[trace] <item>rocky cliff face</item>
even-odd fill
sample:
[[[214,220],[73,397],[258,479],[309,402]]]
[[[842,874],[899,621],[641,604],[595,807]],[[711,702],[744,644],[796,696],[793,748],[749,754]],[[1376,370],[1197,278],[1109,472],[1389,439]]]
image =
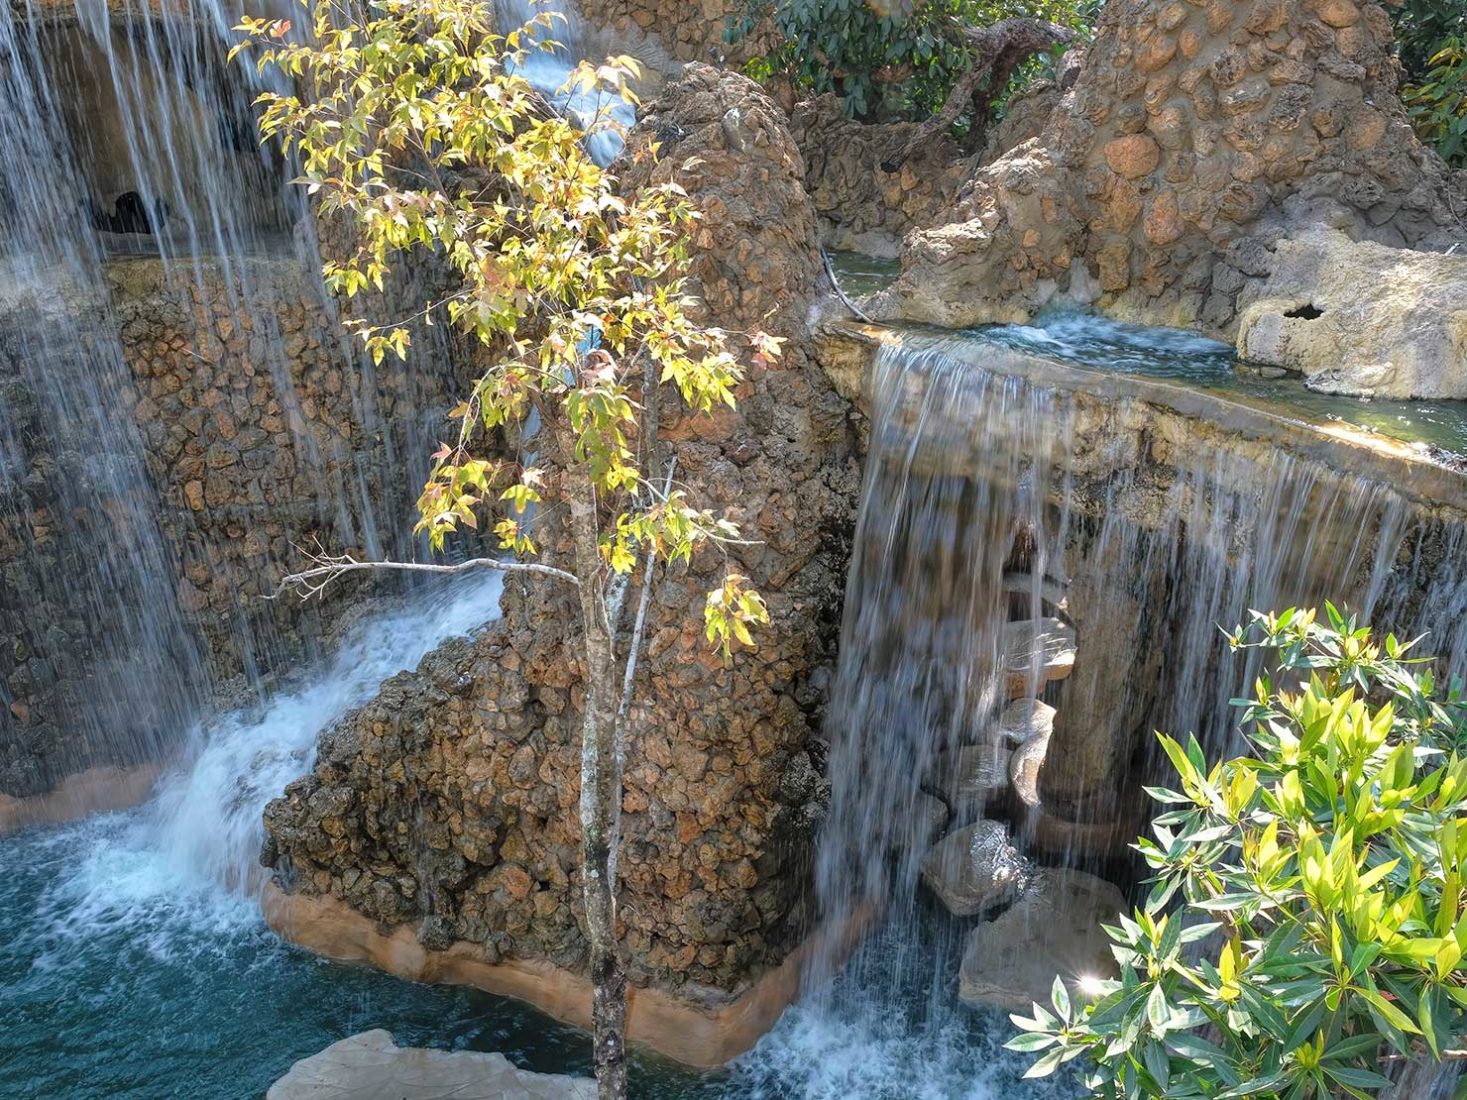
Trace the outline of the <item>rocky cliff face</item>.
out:
[[[1444,165],[1417,141],[1396,96],[1398,72],[1389,17],[1380,5],[1366,0],[1111,0],[1074,87],[1051,116],[1043,134],[978,172],[940,226],[909,237],[904,256],[905,277],[881,305],[883,315],[952,324],[1025,320],[1060,292],[1115,313],[1156,322],[1187,324],[1230,335],[1239,291],[1249,279],[1269,273],[1272,242],[1310,226],[1327,225],[1359,239],[1415,248],[1443,247],[1464,232]]]
[[[641,38],[651,41],[680,61],[709,62],[711,55],[724,58],[733,67],[769,49],[772,29],[765,28],[733,45],[725,45],[724,32],[730,23],[742,19],[749,6],[743,0],[579,0],[578,6],[582,15],[597,27],[614,32],[630,40]]]
[[[635,981],[725,998],[779,961],[806,931],[807,858],[821,803],[822,748],[817,735],[838,620],[852,511],[859,478],[849,407],[807,353],[808,316],[824,294],[814,211],[803,189],[803,164],[777,107],[745,78],[692,64],[639,126],[631,145],[661,144],[661,162],[627,165],[628,181],[678,178],[704,215],[693,235],[693,278],[710,320],[734,332],[760,327],[791,338],[783,360],[750,374],[735,411],[695,417],[664,401],[661,431],[694,495],[736,520],[753,544],[728,547],[732,567],[750,576],[767,598],[774,622],[757,647],[725,667],[700,635],[702,599],[727,567],[721,552],[710,549],[658,579],[631,723],[620,864],[625,942]],[[491,959],[546,959],[574,971],[584,960],[578,869],[579,709],[582,699],[572,600],[554,587],[509,585],[502,618],[475,639],[451,644],[384,686],[381,696],[322,737],[317,765],[267,810],[264,859],[289,891],[335,897],[383,925],[412,925],[423,945],[439,949],[467,940]]]

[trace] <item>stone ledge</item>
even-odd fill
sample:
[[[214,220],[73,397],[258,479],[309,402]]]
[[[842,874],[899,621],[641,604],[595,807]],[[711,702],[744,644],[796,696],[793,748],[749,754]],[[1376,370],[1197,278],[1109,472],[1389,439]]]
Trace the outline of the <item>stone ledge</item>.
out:
[[[479,945],[461,941],[442,951],[425,949],[408,925],[384,935],[377,924],[336,898],[287,894],[271,880],[262,891],[262,909],[269,927],[287,941],[334,960],[366,963],[399,977],[416,981],[465,985],[525,1002],[565,1024],[590,1029],[591,987],[588,978],[545,962],[524,959],[488,963]],[[838,929],[823,929],[745,991],[733,996],[706,989],[697,1000],[679,997],[657,989],[629,989],[627,1035],[628,1040],[695,1068],[716,1068],[752,1048],[800,993],[805,960],[815,953],[830,951],[838,958],[847,954],[870,924],[873,914],[863,910]]]
[[[155,763],[130,767],[96,767],[69,776],[50,792],[18,799],[0,793],[0,836],[32,826],[60,824],[95,814],[124,810],[140,804],[148,799],[161,769]]]

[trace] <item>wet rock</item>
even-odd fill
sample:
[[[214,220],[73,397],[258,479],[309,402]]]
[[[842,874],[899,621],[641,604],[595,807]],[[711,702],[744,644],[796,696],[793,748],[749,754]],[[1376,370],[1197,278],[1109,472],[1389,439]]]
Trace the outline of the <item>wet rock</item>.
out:
[[[913,819],[916,827],[916,839],[923,844],[929,844],[943,833],[951,817],[951,811],[943,800],[931,794],[919,791],[914,797]]]
[[[969,935],[959,975],[959,996],[969,1004],[998,1007],[1011,1012],[1027,1012],[1033,1002],[1048,1004],[1053,980],[1059,974],[1073,989],[1087,977],[1111,976],[1116,970],[1109,939],[1099,925],[1114,922],[1127,905],[1117,886],[1083,871],[1043,869],[1014,905],[994,920],[976,926]]]
[[[1034,872],[1027,860],[1011,845],[1005,825],[992,820],[982,821],[948,835],[934,847],[924,860],[921,871],[922,881],[955,916],[972,916],[1007,904],[1026,887]]]
[[[1052,713],[1049,727],[1037,732],[1014,751],[1009,760],[1009,775],[1012,792],[1020,807],[1027,811],[1040,807],[1039,777],[1049,751],[1052,729]]]
[[[965,824],[983,815],[1007,797],[1010,750],[1003,745],[991,744],[965,747],[940,753],[933,768],[931,786],[951,810],[954,820]]]
[[[1024,620],[1004,624],[1001,643],[1009,697],[1033,696],[1048,683],[1064,679],[1073,671],[1076,657],[1074,628],[1057,619],[1046,618],[1035,620]]]
[[[592,1100],[596,1093],[594,1081],[522,1071],[500,1053],[398,1048],[391,1033],[378,1028],[344,1039],[299,1062],[267,1091],[266,1100],[439,1100],[452,1096],[456,1100]]]
[[[1250,362],[1301,372],[1310,388],[1330,393],[1397,398],[1467,399],[1467,257],[1420,252],[1351,240],[1341,233],[1323,232],[1278,244],[1271,276],[1243,294],[1237,344],[1240,356]]]
[[[1056,713],[1055,708],[1037,699],[1026,697],[1011,702],[1000,715],[996,731],[999,741],[1017,747],[1038,739],[1047,740],[1053,729]]]

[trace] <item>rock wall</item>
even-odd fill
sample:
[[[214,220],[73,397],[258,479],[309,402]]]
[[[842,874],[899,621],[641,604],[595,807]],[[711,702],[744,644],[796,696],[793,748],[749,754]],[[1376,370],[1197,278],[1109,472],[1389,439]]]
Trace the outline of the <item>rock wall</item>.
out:
[[[1328,225],[1356,238],[1415,248],[1442,248],[1465,233],[1445,168],[1415,137],[1396,94],[1398,76],[1390,19],[1380,4],[1363,0],[1111,0],[1075,84],[1040,135],[976,174],[941,226],[907,239],[904,277],[880,308],[885,315],[955,325],[1024,320],[1061,292],[1114,313],[1160,323],[1193,324],[1226,336],[1234,325],[1238,292],[1249,279],[1268,275],[1272,243],[1307,226]]]
[[[628,183],[678,178],[704,214],[692,235],[694,285],[712,321],[735,333],[760,327],[791,339],[779,363],[750,371],[736,410],[691,417],[664,394],[661,433],[695,497],[736,520],[753,544],[706,550],[661,576],[653,599],[631,726],[624,803],[620,913],[633,980],[706,1003],[722,1003],[779,963],[809,929],[807,863],[821,804],[823,750],[817,734],[833,654],[859,469],[849,407],[807,353],[807,320],[824,294],[815,212],[803,190],[803,162],[776,106],[747,79],[695,63],[639,125],[631,145],[662,144],[660,163],[627,163]],[[322,736],[316,767],[267,809],[264,861],[289,893],[338,899],[382,925],[409,927],[424,946],[440,950],[464,941],[486,960],[544,960],[574,972],[585,962],[578,863],[579,715],[582,697],[573,600],[555,587],[508,585],[501,619],[476,639],[452,643],[384,686],[381,696]],[[701,603],[729,567],[748,575],[768,600],[773,626],[726,668],[701,637]]]
[[[968,155],[947,135],[912,146],[921,129],[913,122],[867,124],[847,118],[838,97],[827,94],[793,104],[790,126],[806,162],[806,187],[822,221],[824,243],[829,249],[853,251],[880,258],[896,258],[907,233],[939,224],[975,171],[1041,132],[1061,93],[1051,81],[1038,81],[1010,99],[1003,118],[990,129],[979,153]]]
[[[773,28],[762,29],[737,43],[725,44],[724,31],[731,23],[742,19],[748,8],[747,0],[577,0],[581,13],[592,24],[633,40],[640,37],[650,40],[677,60],[706,62],[717,56],[734,68],[769,49]]]
[[[380,552],[401,546],[414,486],[404,471],[423,460],[429,423],[453,389],[442,371],[374,370],[348,346],[309,266],[289,257],[206,261],[184,274],[155,258],[109,261],[101,283],[88,290],[70,282],[21,289],[5,301],[0,336],[0,382],[8,409],[0,522],[0,794],[38,795],[69,774],[98,766],[138,764],[162,751],[216,683],[269,673],[283,656],[307,653],[355,591],[352,585],[333,595],[326,608],[263,598],[311,545]],[[85,437],[86,416],[94,409],[118,425],[101,439]],[[53,422],[58,392],[78,410],[75,424]],[[132,636],[140,624],[176,616],[156,638]],[[125,486],[101,472],[119,467],[134,471]],[[69,329],[86,335],[79,344],[56,336]],[[175,647],[168,653],[144,654],[153,643]],[[96,713],[97,695],[119,695]],[[166,608],[129,606],[150,598]]]
[[[952,203],[974,169],[974,158],[963,157],[955,142],[945,136],[924,146],[916,156],[902,157],[917,128],[911,123],[867,124],[846,118],[839,98],[829,94],[795,104],[790,123],[806,164],[808,192],[822,220],[824,242],[831,248],[885,258],[898,256],[902,238],[912,229],[930,227]]]

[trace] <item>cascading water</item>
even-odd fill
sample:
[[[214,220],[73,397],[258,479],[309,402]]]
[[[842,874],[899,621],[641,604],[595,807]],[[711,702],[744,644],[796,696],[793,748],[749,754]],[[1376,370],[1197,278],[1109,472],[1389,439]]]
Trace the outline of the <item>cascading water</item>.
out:
[[[259,81],[248,65],[225,63],[238,15],[228,0],[181,5],[26,0],[0,11],[0,92],[7,106],[0,127],[0,591],[0,795],[37,795],[83,767],[156,760],[174,746],[211,697],[218,676],[256,678],[298,646],[258,604],[226,593],[203,622],[193,572],[218,566],[221,541],[265,540],[249,567],[256,584],[295,553],[264,530],[284,515],[293,535],[327,531],[333,545],[404,551],[403,525],[376,516],[384,494],[406,493],[411,483],[394,468],[391,490],[367,482],[361,458],[368,451],[392,468],[399,445],[416,457],[432,449],[420,434],[438,374],[426,370],[386,423],[378,418],[379,383],[370,364],[341,337],[322,286],[312,221],[280,158],[257,142],[250,104]],[[345,364],[346,380],[321,378],[345,407],[329,422],[302,381],[323,361]],[[325,320],[318,335],[283,329],[282,300]],[[266,475],[295,482],[287,510],[281,489],[262,485]]]
[[[495,0],[501,27],[508,31],[532,26],[535,46],[526,50],[521,71],[528,82],[587,131],[586,145],[596,163],[605,168],[624,148],[625,134],[636,122],[635,108],[627,99],[596,89],[568,85],[571,75],[586,53],[581,43],[581,22],[573,3],[550,0]]]
[[[1000,710],[1015,691],[1001,656],[1017,623],[1070,620],[1078,636],[1074,675],[1064,683],[1024,687],[1058,708],[1043,783],[1063,809],[1142,829],[1140,785],[1156,773],[1150,730],[1195,731],[1214,754],[1236,747],[1232,699],[1253,679],[1254,667],[1226,653],[1220,629],[1243,621],[1249,609],[1339,602],[1406,637],[1430,631],[1425,647],[1455,676],[1467,661],[1460,617],[1465,583],[1457,570],[1426,568],[1427,561],[1450,561],[1467,531],[1459,521],[1422,518],[1392,485],[1280,450],[1235,450],[1197,438],[1162,476],[1153,457],[1128,451],[1114,425],[1088,419],[1072,391],[1026,379],[1007,331],[990,337],[905,334],[880,352],[871,393],[871,440],[842,630],[841,663],[827,720],[831,806],[820,844],[817,887],[823,919],[839,924],[872,905],[882,913],[879,929],[828,982],[838,959],[817,960],[813,995],[788,1016],[759,1052],[782,1081],[805,1045],[802,1096],[1016,1096],[1022,1064],[996,1050],[1010,1026],[1000,1013],[958,1005],[955,987],[965,940],[986,934],[978,920],[952,917],[918,886],[921,866],[935,839],[980,817],[1013,815],[1012,834],[1031,848],[1033,822],[995,796],[991,806],[950,811],[934,833],[934,774],[943,754],[992,741]],[[1092,856],[1082,847],[1030,852],[1037,863],[1073,865],[1125,881],[1137,872],[1122,859]],[[1150,342],[1131,334],[1130,355],[1178,362],[1207,349],[1159,334]],[[1057,1080],[1023,1095],[1070,1094],[1074,1084]],[[1125,398],[1112,420],[1128,423]]]
[[[371,697],[384,678],[415,664],[447,638],[468,633],[496,616],[501,584],[492,576],[443,589],[418,591],[402,610],[364,619],[347,632],[334,661],[261,705],[217,717],[195,729],[189,761],[161,782],[154,801],[135,811],[8,839],[0,848],[0,922],[7,930],[7,949],[0,961],[0,998],[7,1022],[0,1030],[0,1092],[8,1096],[57,1097],[186,1095],[219,1098],[258,1095],[283,1066],[264,1067],[255,1083],[240,1081],[236,1057],[257,1058],[286,1044],[298,1044],[297,1057],[339,1038],[344,1019],[357,1018],[374,1027],[373,1004],[390,1004],[390,1018],[406,1018],[436,1037],[492,1026],[506,1011],[464,994],[394,995],[391,979],[347,976],[345,988],[332,988],[317,964],[297,962],[264,928],[254,894],[264,804],[310,765],[312,747],[324,727]],[[290,1012],[308,1034],[282,1036],[276,1014]],[[147,1038],[136,1058],[126,1051],[142,1035]],[[445,1028],[434,1014],[446,1010]]]

